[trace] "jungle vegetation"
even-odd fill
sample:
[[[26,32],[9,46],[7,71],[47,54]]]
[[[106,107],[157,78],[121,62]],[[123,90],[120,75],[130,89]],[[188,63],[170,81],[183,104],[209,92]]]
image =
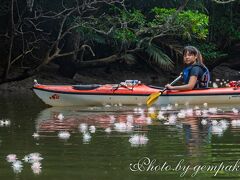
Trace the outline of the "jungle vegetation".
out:
[[[212,68],[230,56],[232,52],[232,48],[240,43],[240,0],[173,0],[169,1],[147,0],[66,0],[0,0],[2,6],[0,8],[0,45],[1,49],[0,53],[1,57],[0,66],[0,83],[2,83],[24,79],[40,72],[43,66],[47,66],[50,62],[68,62],[67,65],[71,66],[73,73],[84,68],[89,68],[97,66],[107,66],[112,63],[125,63],[130,65],[138,61],[144,61],[150,66],[157,70],[159,68],[170,71],[179,64],[183,46],[187,44],[193,45],[199,48],[203,54],[207,64]],[[60,66],[64,67],[67,63],[60,63]]]

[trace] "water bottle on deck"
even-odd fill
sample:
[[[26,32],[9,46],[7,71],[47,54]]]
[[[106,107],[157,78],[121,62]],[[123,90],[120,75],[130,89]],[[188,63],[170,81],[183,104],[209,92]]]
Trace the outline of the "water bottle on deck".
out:
[[[129,86],[134,86],[138,84],[141,84],[141,81],[137,80],[125,80],[126,85]]]

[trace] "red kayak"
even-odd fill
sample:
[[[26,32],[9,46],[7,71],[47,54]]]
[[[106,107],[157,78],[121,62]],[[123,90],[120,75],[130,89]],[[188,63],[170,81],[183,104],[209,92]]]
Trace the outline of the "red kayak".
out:
[[[88,106],[111,105],[144,105],[149,95],[156,92],[161,91],[161,88],[149,86],[143,84],[136,80],[134,80],[130,84],[128,80],[119,84],[109,84],[101,85],[97,84],[85,85],[43,85],[36,82],[33,87],[33,90],[40,99],[45,103],[51,106]],[[170,90],[166,91],[158,98],[157,105],[166,104],[187,104],[201,104],[205,103],[214,104],[236,103],[240,104],[240,87],[235,85],[234,87],[218,88],[212,88],[192,90],[182,91],[174,90]]]

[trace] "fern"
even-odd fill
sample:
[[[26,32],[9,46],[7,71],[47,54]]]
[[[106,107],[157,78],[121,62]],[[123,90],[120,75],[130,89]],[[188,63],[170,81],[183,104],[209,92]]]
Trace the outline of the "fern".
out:
[[[153,61],[153,63],[159,65],[162,69],[167,70],[172,70],[174,66],[174,64],[172,60],[157,46],[154,44],[148,44],[148,45],[145,50],[145,52],[149,54],[150,58],[150,61]]]
[[[135,56],[132,54],[126,53],[128,54],[125,54],[122,56],[126,63],[130,65],[133,64],[135,64],[137,60]]]

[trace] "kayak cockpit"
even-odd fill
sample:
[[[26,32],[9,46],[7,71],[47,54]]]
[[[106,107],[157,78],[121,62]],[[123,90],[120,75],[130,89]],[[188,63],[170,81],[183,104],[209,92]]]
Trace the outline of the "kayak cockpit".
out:
[[[97,84],[90,84],[88,85],[72,85],[73,89],[78,90],[93,90],[98,88],[102,86],[103,85]]]

